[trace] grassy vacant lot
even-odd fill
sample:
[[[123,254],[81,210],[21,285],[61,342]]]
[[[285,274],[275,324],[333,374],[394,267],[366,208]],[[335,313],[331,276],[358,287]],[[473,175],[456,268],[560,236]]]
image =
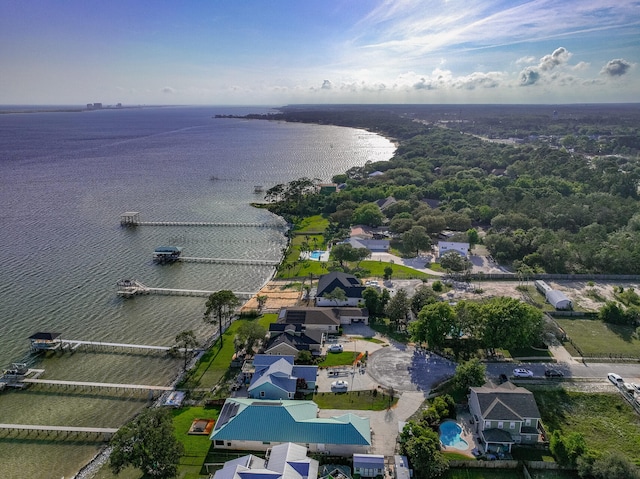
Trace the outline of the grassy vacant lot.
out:
[[[316,234],[322,234],[326,229],[329,225],[329,219],[324,218],[320,215],[314,215],[316,216],[307,217],[301,220],[299,224],[296,224],[294,231],[295,235]]]
[[[585,356],[606,356],[612,354],[618,357],[640,357],[640,340],[633,338],[633,328],[628,326],[616,325],[604,323],[599,320],[577,319],[557,319],[558,324],[564,329],[567,334],[580,349]]]
[[[403,265],[387,263],[379,261],[367,260],[361,262],[360,267],[369,271],[367,276],[380,278],[384,277],[384,269],[389,266],[392,268],[392,279],[422,279],[426,280],[434,277]]]
[[[390,396],[379,391],[374,394],[373,391],[355,391],[343,393],[333,393],[331,392],[314,394],[310,399],[317,403],[320,409],[335,409],[358,410],[367,410],[380,411],[396,404],[399,398],[395,397],[391,400]]]
[[[583,434],[588,448],[598,451],[618,451],[626,456],[635,463],[640,463],[640,418],[618,393],[611,394],[605,393],[586,393],[567,391],[562,389],[546,390],[539,389],[530,387],[534,395],[538,406],[542,414],[542,420],[548,432],[559,430],[565,433],[577,432]]]
[[[234,338],[237,331],[241,324],[245,322],[256,321],[263,326],[268,329],[268,325],[277,319],[277,314],[267,314],[255,319],[240,319],[233,322],[223,335],[223,343],[221,347],[219,341],[203,355],[196,367],[190,373],[186,379],[180,386],[188,388],[212,388],[228,373],[231,360],[235,352],[234,347]]]

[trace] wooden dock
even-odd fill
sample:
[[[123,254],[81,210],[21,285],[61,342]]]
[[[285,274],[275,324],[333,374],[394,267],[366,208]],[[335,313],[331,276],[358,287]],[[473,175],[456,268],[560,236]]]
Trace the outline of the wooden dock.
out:
[[[140,212],[126,212],[120,215],[121,226],[131,227],[142,226],[194,226],[217,227],[254,227],[277,228],[286,228],[285,223],[274,221],[262,223],[254,222],[216,222],[194,221],[140,221]]]
[[[60,341],[62,351],[74,351],[81,347],[100,348],[123,349],[168,352],[173,348],[167,346],[145,345],[139,344],[117,343],[93,341],[62,339]],[[187,349],[187,352],[191,352],[196,351],[193,349]],[[178,351],[184,352],[183,347]]]
[[[107,388],[112,389],[152,391],[173,391],[175,388],[168,386],[147,385],[131,384],[109,383],[88,382],[59,380],[49,380],[25,378],[20,381],[26,384],[33,384],[53,386],[57,386],[76,387],[93,389],[94,388]]]
[[[78,427],[80,426],[61,426],[39,425],[13,424],[0,424],[0,430],[13,431],[34,432],[39,435],[41,433],[50,433],[54,432],[59,436],[60,433],[74,434],[91,435],[91,434],[102,435],[104,440],[109,440],[118,430],[118,428]]]
[[[139,295],[146,295],[150,294],[161,295],[181,296],[202,297],[208,297],[216,291],[180,289],[162,288],[157,288],[149,287],[136,280],[122,280],[117,283],[118,288],[117,295],[124,297],[131,297]],[[233,292],[236,296],[242,299],[250,299],[256,293],[250,292]]]
[[[279,260],[244,259],[213,258],[187,257],[181,257],[177,259],[178,262],[193,263],[202,263],[225,264],[249,265],[266,266],[276,266],[280,264]]]

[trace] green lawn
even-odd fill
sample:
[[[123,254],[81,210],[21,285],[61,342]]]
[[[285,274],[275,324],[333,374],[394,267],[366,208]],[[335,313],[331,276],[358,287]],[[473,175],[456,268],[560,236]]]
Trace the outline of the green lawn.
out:
[[[365,260],[360,263],[360,267],[369,271],[368,276],[381,278],[384,277],[384,269],[390,265],[392,269],[392,279],[422,279],[426,280],[434,277],[403,265],[389,263],[385,262],[369,260]]]
[[[337,366],[352,365],[355,361],[359,352],[349,351],[345,351],[340,353],[336,353],[328,352],[325,358],[322,362],[317,365],[320,367],[330,367]]]
[[[228,374],[230,363],[234,353],[234,338],[237,330],[243,322],[256,321],[267,329],[269,324],[276,321],[278,315],[274,314],[265,314],[258,318],[254,319],[239,319],[233,322],[223,335],[223,343],[221,347],[219,341],[214,344],[212,348],[205,353],[196,366],[190,373],[187,378],[179,387],[184,388],[213,388],[224,377]]]
[[[300,223],[295,225],[294,232],[295,235],[304,234],[309,234],[313,233],[318,234],[322,234],[326,229],[329,225],[329,220],[325,218],[320,215],[314,215],[316,216],[306,217],[300,221]]]
[[[386,344],[386,341],[371,337],[353,336],[352,335],[352,339],[357,340],[361,340],[371,342],[375,344]]]
[[[585,356],[608,356],[610,353],[616,356],[631,357],[640,357],[640,340],[633,338],[633,328],[629,326],[616,325],[604,323],[599,320],[577,319],[555,319],[558,323],[572,340],[580,349]]]
[[[310,399],[318,404],[320,409],[337,409],[370,410],[379,411],[387,409],[390,405],[395,405],[399,399],[395,397],[390,402],[390,396],[379,391],[374,394],[370,389],[366,391],[355,391],[343,393],[334,393],[330,392],[314,394]]]
[[[195,478],[199,478],[201,470],[211,446],[211,442],[208,435],[189,435],[188,431],[191,426],[193,420],[197,418],[204,418],[217,419],[219,412],[218,408],[191,407],[176,409],[173,414],[174,433],[178,439],[184,446],[184,452],[180,459],[179,472],[179,477],[187,479]]]
[[[538,470],[528,469],[532,479],[579,479],[578,473],[573,471],[555,470]]]
[[[457,468],[448,470],[448,472],[444,477],[447,479],[523,479],[524,477],[521,471],[513,469],[500,470],[498,469],[491,469]]]
[[[577,432],[583,434],[588,448],[598,451],[608,451],[615,450],[625,455],[633,462],[640,463],[640,418],[618,393],[594,393],[590,394],[577,392],[567,391],[563,389],[540,389],[530,386],[542,415],[542,420],[548,432],[559,430],[565,433]]]

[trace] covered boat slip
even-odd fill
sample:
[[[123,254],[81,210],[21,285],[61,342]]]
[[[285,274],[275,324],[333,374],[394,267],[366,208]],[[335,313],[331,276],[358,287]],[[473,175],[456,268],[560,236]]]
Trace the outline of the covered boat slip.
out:
[[[173,262],[178,260],[182,252],[182,248],[177,247],[173,246],[162,246],[154,249],[154,261],[161,263]]]

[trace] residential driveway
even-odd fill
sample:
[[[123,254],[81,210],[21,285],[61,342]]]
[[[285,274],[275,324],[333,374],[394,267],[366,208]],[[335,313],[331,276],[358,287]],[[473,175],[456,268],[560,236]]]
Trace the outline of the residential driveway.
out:
[[[379,385],[385,388],[392,388],[398,392],[408,391],[410,392],[421,391],[425,396],[435,385],[454,375],[456,364],[437,355],[405,344],[392,342],[376,343],[357,338],[361,336],[366,337],[373,337],[376,333],[367,326],[361,325],[345,326],[345,334],[338,339],[338,343],[343,345],[344,351],[368,352],[368,360],[365,367],[358,367],[354,365],[343,366],[319,370],[316,383],[320,392],[326,392],[331,391],[331,382],[339,379],[349,381],[349,391],[366,390],[376,389]]]
[[[399,431],[405,421],[418,410],[424,400],[424,395],[420,392],[404,392],[400,397],[398,403],[391,409],[380,411],[356,410],[352,411],[325,409],[319,411],[319,417],[326,418],[343,415],[350,412],[361,417],[368,417],[370,421],[370,426],[372,433],[372,442],[371,453],[389,456],[396,454],[396,444]]]

